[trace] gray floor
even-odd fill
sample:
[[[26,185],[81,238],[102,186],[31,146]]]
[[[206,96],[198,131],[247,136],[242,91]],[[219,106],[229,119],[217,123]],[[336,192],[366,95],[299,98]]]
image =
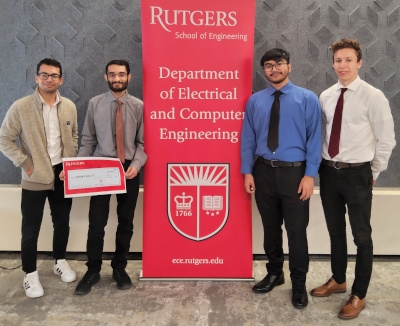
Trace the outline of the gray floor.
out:
[[[19,268],[12,269],[20,265],[19,254],[0,253],[0,325],[197,325],[324,325],[400,325],[400,259],[385,261],[379,260],[374,263],[373,274],[367,298],[367,305],[358,318],[348,321],[342,321],[337,316],[339,309],[347,301],[350,285],[346,293],[333,295],[326,298],[316,298],[309,296],[309,306],[303,310],[294,309],[291,304],[291,286],[286,260],[285,267],[286,283],[267,294],[255,294],[250,290],[254,282],[190,281],[139,281],[141,261],[130,259],[127,269],[133,280],[133,287],[125,291],[118,290],[111,276],[110,261],[106,260],[101,275],[101,280],[88,295],[80,297],[73,294],[77,282],[63,283],[52,271],[53,260],[47,255],[39,254],[38,269],[45,296],[35,299],[27,298],[22,287],[23,271]],[[311,260],[307,283],[308,291],[326,281],[330,276],[329,260]],[[87,269],[82,259],[68,260],[80,279]],[[254,261],[254,274],[256,280],[260,280],[265,274],[265,261]],[[352,282],[354,275],[354,262],[350,262],[348,272],[348,284]]]

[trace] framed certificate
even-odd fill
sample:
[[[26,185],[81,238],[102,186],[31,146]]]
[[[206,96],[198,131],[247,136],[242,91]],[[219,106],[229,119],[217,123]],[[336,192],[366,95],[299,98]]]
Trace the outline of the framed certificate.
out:
[[[90,157],[82,157],[78,158],[63,158],[63,168],[65,177],[64,186],[64,194],[65,198],[108,194],[126,193],[126,181],[123,166],[118,158]]]

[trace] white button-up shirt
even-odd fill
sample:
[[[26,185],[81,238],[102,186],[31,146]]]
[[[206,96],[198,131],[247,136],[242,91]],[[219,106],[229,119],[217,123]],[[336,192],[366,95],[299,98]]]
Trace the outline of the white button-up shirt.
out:
[[[357,77],[353,82],[346,86],[347,90],[344,94],[344,102],[342,118],[342,123],[339,147],[339,153],[333,158],[329,157],[328,150],[329,142],[336,104],[341,92],[342,85],[339,82],[323,92],[320,96],[320,101],[323,114],[323,142],[322,157],[327,160],[351,163],[371,162],[372,171],[374,180],[376,180],[380,172],[386,170],[391,153],[396,144],[394,132],[394,124],[393,119],[388,101],[383,92]]]
[[[62,150],[61,135],[58,116],[57,109],[57,105],[59,101],[59,97],[57,94],[56,102],[50,107],[43,99],[43,118],[45,129],[47,141],[47,150],[53,166],[62,162]]]

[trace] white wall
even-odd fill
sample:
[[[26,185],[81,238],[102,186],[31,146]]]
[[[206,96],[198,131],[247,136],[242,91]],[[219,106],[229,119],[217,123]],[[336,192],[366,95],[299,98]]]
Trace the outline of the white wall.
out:
[[[372,224],[375,255],[400,255],[400,238],[399,234],[400,226],[400,189],[379,188],[374,190],[372,216]],[[21,198],[21,188],[17,186],[3,185],[0,188],[0,251],[20,251],[20,244],[21,236],[20,232],[21,224],[20,202]],[[329,237],[327,232],[318,189],[311,198],[310,215],[310,220],[308,231],[309,250],[310,254],[329,254]],[[89,197],[73,198],[73,205],[71,213],[70,236],[67,251],[72,252],[85,252],[88,224],[88,217]],[[143,190],[140,191],[134,222],[134,234],[131,244],[131,252],[142,252],[142,242]],[[48,205],[46,204],[38,246],[38,251],[52,251],[52,236],[53,230]],[[104,252],[113,252],[116,226],[116,203],[115,196],[112,196],[109,222],[106,229]],[[261,220],[253,199],[253,254],[264,254],[262,239],[263,234]],[[348,236],[349,254],[355,254],[355,249],[349,225],[348,227]],[[287,254],[287,242],[285,238],[284,248]]]

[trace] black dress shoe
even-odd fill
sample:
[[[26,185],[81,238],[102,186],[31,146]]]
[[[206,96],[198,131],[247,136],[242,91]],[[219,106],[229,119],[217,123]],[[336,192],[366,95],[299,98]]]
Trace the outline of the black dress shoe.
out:
[[[252,287],[253,292],[258,293],[265,293],[269,292],[276,286],[278,286],[284,284],[285,280],[284,279],[284,274],[283,272],[279,275],[273,275],[269,274],[261,281]]]
[[[84,295],[90,292],[93,285],[97,283],[100,279],[100,274],[87,271],[82,279],[78,284],[75,290],[75,294],[78,295]]]
[[[125,269],[113,269],[113,278],[117,283],[117,288],[121,290],[125,290],[130,288],[132,287],[132,283],[130,278],[128,274],[126,273]]]
[[[308,303],[308,297],[305,285],[300,285],[302,286],[294,286],[292,289],[292,303],[295,308],[300,309],[307,307]]]

